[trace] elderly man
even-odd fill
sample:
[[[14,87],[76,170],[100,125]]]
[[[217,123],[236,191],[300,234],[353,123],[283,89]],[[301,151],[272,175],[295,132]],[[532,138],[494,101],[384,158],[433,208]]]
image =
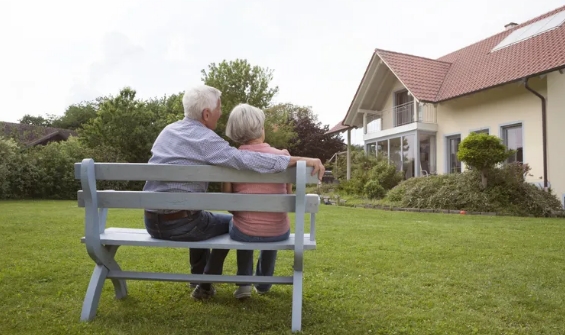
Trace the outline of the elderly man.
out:
[[[304,160],[308,166],[313,167],[313,174],[317,173],[320,181],[326,170],[319,159],[277,155],[237,150],[214,132],[221,114],[221,92],[217,89],[204,84],[187,90],[183,97],[184,119],[168,125],[162,130],[154,143],[149,163],[158,164],[203,165],[219,165],[244,170],[250,170],[262,173],[276,173],[296,165],[297,161]],[[148,232],[153,238],[183,241],[200,241],[228,233],[232,215],[212,213],[205,211],[145,209],[145,225]],[[190,249],[191,274],[216,273],[221,270],[225,258],[229,250]],[[147,181],[143,191],[169,192],[206,192],[208,187],[207,182],[189,182],[185,183],[154,181]],[[192,297],[196,299],[204,299],[215,295],[215,290],[209,283],[195,286]]]

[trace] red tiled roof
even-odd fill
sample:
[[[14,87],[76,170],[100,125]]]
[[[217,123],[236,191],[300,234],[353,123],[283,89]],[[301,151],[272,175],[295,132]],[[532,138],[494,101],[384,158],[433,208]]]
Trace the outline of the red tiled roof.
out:
[[[550,12],[464,48],[435,60],[378,49],[374,51],[387,65],[398,78],[412,93],[418,100],[426,102],[439,102],[485,89],[518,80],[530,76],[552,71],[565,66],[565,25],[499,50],[491,52],[494,47],[515,30],[565,10],[565,5]]]
[[[342,120],[325,133],[326,134],[338,133],[353,127],[343,125],[343,120]]]
[[[405,54],[378,49],[375,52],[408,89],[414,95],[421,101],[434,101],[450,68],[451,63]]]

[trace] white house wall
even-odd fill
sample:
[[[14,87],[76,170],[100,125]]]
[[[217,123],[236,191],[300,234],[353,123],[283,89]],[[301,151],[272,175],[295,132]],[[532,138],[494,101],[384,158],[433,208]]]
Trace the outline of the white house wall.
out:
[[[556,195],[560,198],[563,203],[565,195],[565,153],[559,147],[565,143],[565,74],[561,74],[557,71],[549,74],[547,78],[547,139],[548,179],[551,184],[552,188]]]
[[[471,131],[488,128],[491,135],[501,136],[501,126],[517,123],[522,123],[523,135],[523,150],[524,162],[531,166],[533,176],[528,177],[529,182],[543,183],[542,135],[541,112],[541,104],[540,99],[525,89],[523,83],[512,83],[503,86],[438,104],[437,115],[438,129],[437,138],[437,168],[439,173],[447,173],[447,167],[446,136],[460,134],[462,141]],[[530,87],[547,97],[547,80],[536,78],[529,81]],[[558,79],[561,90],[564,86],[562,79]],[[565,133],[561,128],[561,135]],[[562,99],[564,93],[560,93]]]

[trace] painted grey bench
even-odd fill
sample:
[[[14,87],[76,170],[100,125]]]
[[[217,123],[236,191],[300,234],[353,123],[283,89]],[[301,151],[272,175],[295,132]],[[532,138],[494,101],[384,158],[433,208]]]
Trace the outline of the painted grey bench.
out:
[[[305,193],[306,184],[318,182],[317,176],[311,176],[312,168],[307,168],[304,161],[298,162],[297,166],[281,173],[265,174],[213,166],[185,166],[161,164],[113,163],[96,163],[91,159],[85,159],[80,163],[75,163],[75,178],[80,179],[82,189],[78,193],[78,205],[85,208],[85,235],[82,239],[88,254],[96,264],[88,286],[82,309],[81,321],[94,320],[105,280],[110,279],[113,284],[116,298],[121,299],[127,296],[126,280],[140,280],[223,283],[268,283],[293,285],[292,304],[292,332],[301,330],[303,278],[303,250],[316,249],[315,232],[315,215],[318,211],[320,201],[318,195]],[[231,240],[228,234],[200,242],[184,242],[153,239],[144,229],[118,228],[105,228],[108,208],[153,208],[168,209],[278,212],[295,212],[295,232],[285,241],[269,243],[244,243]],[[114,257],[118,248],[123,245],[130,246],[159,247],[235,249],[254,250],[294,250],[294,272],[292,276],[264,276],[202,275],[130,271],[122,270]],[[244,182],[271,183],[293,183],[297,186],[295,194],[284,195],[209,193],[185,193],[97,190],[96,180],[118,180],[141,181],[148,180],[171,181]],[[304,216],[310,213],[310,234],[304,233]]]

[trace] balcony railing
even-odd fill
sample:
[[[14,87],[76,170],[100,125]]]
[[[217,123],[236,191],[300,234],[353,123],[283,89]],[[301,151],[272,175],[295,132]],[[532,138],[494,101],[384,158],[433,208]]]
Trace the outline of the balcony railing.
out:
[[[394,115],[393,122],[395,127],[396,127],[412,123],[414,122],[414,102],[410,102],[404,104],[393,107],[391,111],[388,111]]]
[[[379,131],[401,126],[412,123],[417,119],[417,122],[426,123],[437,123],[436,107],[431,104],[414,104],[414,101],[396,106],[390,109],[382,111],[382,116],[376,115],[367,115],[367,133],[374,133]],[[415,106],[417,106],[417,113],[414,113]]]

